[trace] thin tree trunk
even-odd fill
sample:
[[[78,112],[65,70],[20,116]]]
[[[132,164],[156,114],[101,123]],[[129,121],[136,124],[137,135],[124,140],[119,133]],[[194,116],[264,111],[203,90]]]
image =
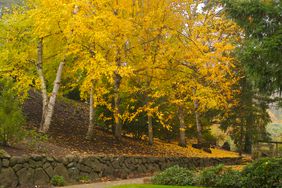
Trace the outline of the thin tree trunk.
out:
[[[243,134],[244,129],[243,124],[241,121],[240,130],[240,139],[239,143],[240,141],[239,146],[239,156],[242,156],[243,150],[243,136],[244,132]]]
[[[114,112],[114,120],[115,122],[114,131],[113,133],[117,141],[121,140],[122,134],[122,128],[121,115],[120,102],[120,98],[119,91],[121,80],[122,78],[118,72],[118,70],[121,65],[120,49],[118,49],[117,52],[116,63],[117,69],[114,73]],[[114,15],[118,17],[119,11],[118,7],[117,9],[114,9]],[[119,0],[115,0],[116,5],[118,6],[119,4]]]
[[[252,132],[252,126],[255,122],[254,121],[254,114],[251,112],[249,112],[247,117],[246,117],[245,134],[244,148],[244,152],[250,154],[252,151],[252,145],[253,139],[252,134],[253,130]],[[252,95],[248,95],[247,98],[248,96],[247,100],[247,104],[248,106],[252,106],[253,102],[253,100]]]
[[[184,147],[186,147],[187,146],[186,141],[186,133],[185,135],[186,129],[184,115],[183,107],[181,105],[178,109],[178,116],[180,125],[179,130],[179,146]]]
[[[88,131],[86,137],[87,140],[91,140],[93,136],[95,123],[95,113],[93,105],[94,105],[93,100],[93,87],[92,85],[90,93],[89,108],[89,124]]]
[[[199,144],[203,143],[202,128],[201,123],[200,125],[199,115],[198,111],[196,110],[198,110],[199,102],[200,101],[196,100],[194,102],[194,110],[196,123],[198,138],[198,144]]]
[[[114,78],[115,82],[114,91],[114,110],[115,128],[114,135],[117,140],[121,140],[122,134],[122,125],[121,118],[120,99],[119,91],[121,80],[121,76],[116,72],[115,71]]]
[[[153,137],[153,127],[152,120],[152,116],[149,112],[148,115],[148,133],[149,141],[149,145],[153,145],[154,142]]]
[[[244,139],[245,137],[244,146],[244,152],[249,154],[253,151],[251,149],[252,147],[252,141],[250,133],[251,134],[250,126],[252,125],[250,123],[252,122],[248,121],[247,121],[245,135]]]
[[[43,39],[40,39],[38,43],[37,51],[38,55],[38,59],[36,67],[37,67],[37,71],[40,81],[41,86],[42,100],[42,115],[40,127],[39,129],[41,130],[44,122],[44,117],[46,112],[45,112],[47,107],[48,101],[48,97],[46,84],[46,80],[44,76],[43,69]]]
[[[63,70],[64,62],[62,62],[59,64],[59,68],[58,68],[56,77],[53,88],[52,94],[49,101],[45,112],[44,121],[41,131],[41,132],[45,133],[48,132],[51,122],[53,114],[56,101],[56,99],[60,86],[62,72]]]

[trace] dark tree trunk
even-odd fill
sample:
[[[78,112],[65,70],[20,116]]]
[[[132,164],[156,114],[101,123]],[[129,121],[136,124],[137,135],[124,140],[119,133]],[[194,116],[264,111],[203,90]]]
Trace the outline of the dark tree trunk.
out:
[[[119,91],[122,78],[118,72],[119,71],[115,71],[114,76],[114,108],[114,112],[115,128],[114,135],[117,140],[121,140],[122,134],[122,124],[121,115],[120,100],[120,96]],[[121,65],[121,61],[120,57],[118,57],[116,60],[117,67],[119,68]],[[119,52],[118,51],[118,56],[119,56]]]
[[[152,115],[150,114],[148,114],[148,133],[149,141],[149,145],[153,145],[153,128],[152,119]]]
[[[180,122],[179,127],[179,146],[184,147],[188,146],[186,144],[186,136],[185,131],[186,133],[185,118],[183,109],[184,108],[180,106],[178,109],[178,112],[179,124]]]

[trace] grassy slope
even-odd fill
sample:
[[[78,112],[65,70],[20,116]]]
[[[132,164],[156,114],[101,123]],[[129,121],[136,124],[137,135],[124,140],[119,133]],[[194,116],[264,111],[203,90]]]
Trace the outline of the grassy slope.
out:
[[[273,140],[278,141],[282,141],[282,109],[270,109],[269,113],[272,121],[272,123],[271,123],[267,126],[267,130],[271,135],[273,139]]]

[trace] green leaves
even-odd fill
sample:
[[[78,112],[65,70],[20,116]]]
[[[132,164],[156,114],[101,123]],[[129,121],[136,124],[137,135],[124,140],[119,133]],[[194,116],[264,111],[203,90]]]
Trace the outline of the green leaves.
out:
[[[281,57],[282,45],[282,23],[281,25],[282,17],[281,13],[282,11],[282,2],[273,0],[269,1],[254,0],[248,1],[244,0],[240,1],[223,0],[226,6],[225,10],[229,15],[233,19],[244,29],[245,35],[245,40],[242,46],[238,50],[238,57],[242,62],[246,68],[247,72],[254,81],[256,86],[264,93],[271,94],[282,90],[282,61]]]
[[[256,161],[246,166],[242,172],[242,173],[245,178],[245,179],[244,183],[245,187],[261,188],[268,188],[272,187],[274,188],[278,188],[282,187],[282,159],[280,158],[264,158]]]
[[[195,176],[193,171],[190,170],[182,167],[177,166],[173,166],[173,167],[168,168],[162,172],[152,178],[152,182],[155,184],[162,185],[175,185],[182,186],[193,185],[195,184],[194,179]]]
[[[15,91],[14,85],[11,79],[4,79],[0,80],[0,143],[6,145],[6,144],[10,144],[12,142],[16,142],[22,139],[24,135],[22,128],[22,126],[25,121],[21,108],[17,94]]]

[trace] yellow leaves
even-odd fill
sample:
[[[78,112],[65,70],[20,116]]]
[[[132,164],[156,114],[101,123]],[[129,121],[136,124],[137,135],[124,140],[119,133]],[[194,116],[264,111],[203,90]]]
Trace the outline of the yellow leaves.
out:
[[[112,120],[112,117],[109,117],[105,116],[102,112],[98,118],[101,120],[106,121],[104,122]]]
[[[108,0],[29,0],[28,5],[29,9],[14,11],[12,17],[7,18],[6,32],[0,31],[0,34],[7,38],[4,42],[6,46],[0,53],[0,59],[13,62],[13,68],[22,65],[22,70],[28,69],[32,76],[34,70],[28,67],[31,61],[35,63],[37,59],[36,46],[37,40],[43,37],[44,51],[44,68],[49,81],[54,75],[55,66],[64,59],[67,63],[65,76],[68,88],[79,87],[83,100],[89,97],[90,88],[94,86],[94,95],[95,105],[106,106],[111,112],[116,112],[112,105],[115,80],[113,75],[117,74],[122,78],[118,89],[120,93],[134,95],[142,93],[145,99],[138,107],[136,99],[129,99],[129,104],[124,105],[124,113],[119,115],[123,121],[132,121],[141,113],[147,113],[154,116],[165,128],[170,129],[169,121],[173,118],[171,114],[161,112],[159,105],[163,100],[174,106],[183,105],[189,113],[193,110],[193,101],[198,100],[200,105],[198,111],[204,112],[210,109],[219,109],[225,107],[234,94],[232,87],[237,80],[233,70],[236,66],[230,52],[234,49],[233,41],[238,40],[237,25],[212,9],[201,11],[197,8],[202,1],[185,0],[181,1],[169,0],[159,0],[143,1],[143,5],[136,1],[120,0],[116,1]],[[23,72],[14,71],[13,75],[20,75],[24,81],[28,82]],[[34,81],[38,84],[36,78],[29,75]],[[107,119],[103,115],[102,119]]]
[[[124,123],[125,122],[127,121],[130,122],[134,121],[137,116],[143,112],[143,110],[144,109],[140,108],[136,110],[132,113],[131,113],[128,111],[125,112],[122,117]],[[134,109],[134,106],[130,107]]]
[[[114,66],[115,68],[116,71],[117,69],[117,73],[124,78],[126,78],[130,77],[133,73],[133,71],[131,67],[130,66],[126,66],[120,67]]]
[[[185,101],[193,101],[198,100],[200,104],[197,111],[204,112],[209,109],[220,109],[226,107],[227,101],[231,99],[234,94],[232,87],[237,81],[236,76],[233,72],[235,67],[233,59],[230,53],[236,47],[232,44],[237,37],[236,29],[239,29],[235,24],[225,18],[224,15],[215,13],[213,9],[196,14],[189,10],[187,11],[186,24],[184,34],[180,33],[180,38],[183,42],[182,52],[186,62],[178,62],[176,64],[185,65],[181,67],[188,70],[187,74],[179,74],[177,80],[182,84],[178,84],[175,90],[170,92],[177,98],[170,100],[177,105],[186,104]],[[196,93],[191,92],[196,89]]]
[[[41,38],[51,34],[56,34],[54,33],[62,32],[63,28],[68,24],[68,20],[72,16],[73,12],[73,5],[68,3],[68,4],[64,3],[63,1],[57,0],[41,0],[43,1],[38,1],[35,9],[29,9],[28,13],[34,25],[34,34],[35,34]]]

